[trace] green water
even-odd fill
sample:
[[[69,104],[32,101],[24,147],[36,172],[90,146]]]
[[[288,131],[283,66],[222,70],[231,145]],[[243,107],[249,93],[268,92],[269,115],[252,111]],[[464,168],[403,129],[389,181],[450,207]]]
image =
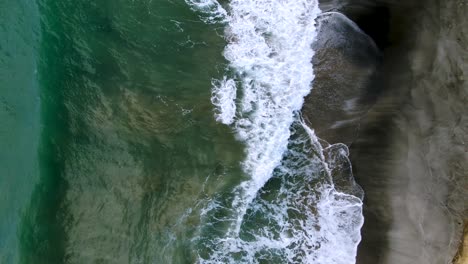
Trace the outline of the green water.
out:
[[[39,139],[39,95],[37,69],[37,52],[40,32],[38,11],[34,4],[24,0],[14,1],[0,1],[0,263],[18,263],[20,221],[25,208],[30,201],[32,191],[39,178],[37,150]]]
[[[0,119],[2,123],[0,130],[0,196],[0,263],[193,263],[196,257],[191,240],[198,230],[200,203],[238,184],[243,178],[240,166],[244,151],[228,127],[215,123],[210,97],[211,79],[221,76],[225,63],[222,54],[224,43],[219,26],[204,24],[184,1],[142,0],[60,0],[19,1],[3,0],[0,4],[0,58],[2,63],[0,70]]]

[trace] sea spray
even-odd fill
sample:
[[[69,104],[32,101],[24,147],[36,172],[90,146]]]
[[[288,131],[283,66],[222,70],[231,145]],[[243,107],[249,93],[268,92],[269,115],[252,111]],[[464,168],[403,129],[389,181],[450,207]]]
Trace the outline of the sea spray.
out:
[[[225,24],[225,38],[228,43],[223,53],[230,67],[227,71],[235,74],[213,82],[212,101],[215,106],[215,117],[219,122],[232,125],[236,135],[246,145],[246,157],[243,163],[244,171],[251,177],[233,190],[231,199],[213,199],[203,212],[202,217],[207,226],[216,231],[216,235],[201,235],[200,241],[205,247],[199,253],[199,263],[258,263],[262,261],[273,263],[353,263],[362,223],[361,200],[356,196],[339,192],[334,188],[330,166],[318,139],[299,117],[305,96],[309,94],[314,76],[311,62],[314,52],[311,47],[316,35],[315,20],[320,11],[317,0],[260,0],[248,1],[234,0],[229,3],[225,11],[217,1],[188,1],[190,5],[203,12],[202,19],[208,23],[217,22]],[[279,186],[264,186],[269,180],[279,182]]]

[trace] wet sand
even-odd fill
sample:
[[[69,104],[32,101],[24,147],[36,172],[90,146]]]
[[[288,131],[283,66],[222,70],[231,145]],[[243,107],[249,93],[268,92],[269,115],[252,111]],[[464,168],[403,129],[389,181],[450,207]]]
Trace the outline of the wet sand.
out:
[[[463,237],[463,241],[461,243],[456,256],[454,259],[454,264],[467,264],[468,262],[468,222],[465,222],[464,233]]]
[[[337,82],[327,88],[341,90],[360,88],[358,107],[361,111],[358,118],[349,123],[352,132],[336,129],[332,124],[343,119],[343,114],[324,113],[318,118],[314,116],[314,96],[323,95],[326,85],[321,89],[318,83],[337,79],[329,73],[318,73],[314,89],[306,101],[304,116],[309,120],[319,136],[331,142],[345,141],[349,145],[355,178],[365,191],[364,211],[365,219],[357,259],[357,264],[439,264],[452,263],[462,239],[463,223],[468,217],[468,84],[468,19],[468,2],[459,0],[449,1],[435,0],[398,2],[394,1],[350,1],[345,3],[341,1],[324,1],[321,8],[326,11],[340,11],[357,23],[374,41],[381,52],[381,56],[367,82],[358,82],[349,87]],[[345,95],[341,100],[343,110],[348,99]],[[350,70],[350,65],[335,70]],[[328,124],[319,120],[333,119]],[[334,102],[339,108],[340,102]]]

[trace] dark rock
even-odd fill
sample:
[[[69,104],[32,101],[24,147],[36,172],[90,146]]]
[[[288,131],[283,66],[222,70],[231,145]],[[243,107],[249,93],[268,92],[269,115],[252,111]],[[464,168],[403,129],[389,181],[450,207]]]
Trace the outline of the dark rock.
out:
[[[375,101],[369,95],[377,93],[378,87],[371,84],[376,75],[380,57],[379,51],[372,39],[359,29],[357,25],[342,14],[335,12],[321,14],[319,19],[318,34],[318,40],[313,44],[316,51],[313,61],[316,75],[310,95],[306,98],[303,112],[319,137],[331,143],[344,143],[348,145],[356,138],[359,125],[359,120]],[[367,87],[375,91],[366,91]]]

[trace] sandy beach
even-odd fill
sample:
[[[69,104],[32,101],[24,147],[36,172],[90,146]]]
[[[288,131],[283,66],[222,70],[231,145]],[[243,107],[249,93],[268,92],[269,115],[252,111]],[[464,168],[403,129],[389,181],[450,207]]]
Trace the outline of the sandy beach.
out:
[[[429,0],[400,3],[389,1],[350,1],[338,4],[333,1],[325,1],[322,5],[323,11],[340,11],[356,23],[374,41],[380,52],[366,58],[360,55],[357,60],[347,55],[342,45],[336,45],[334,58],[344,61],[331,71],[320,69],[320,65],[326,64],[327,57],[318,52],[316,62],[317,76],[313,91],[306,101],[303,113],[320,136],[331,143],[346,142],[350,147],[350,153],[355,179],[365,191],[364,224],[357,259],[357,264],[439,264],[452,263],[461,243],[464,223],[468,218],[468,87],[466,82],[468,69],[468,24],[465,16],[468,12],[468,3],[464,1],[450,1]],[[333,93],[335,111],[321,112],[318,118],[314,104],[321,95],[323,99]],[[369,45],[364,42],[357,44],[351,42],[355,50]],[[352,98],[355,107],[349,111],[349,103]],[[357,39],[357,33],[347,35]],[[338,77],[343,72],[344,78]],[[346,78],[355,81],[350,83]]]

